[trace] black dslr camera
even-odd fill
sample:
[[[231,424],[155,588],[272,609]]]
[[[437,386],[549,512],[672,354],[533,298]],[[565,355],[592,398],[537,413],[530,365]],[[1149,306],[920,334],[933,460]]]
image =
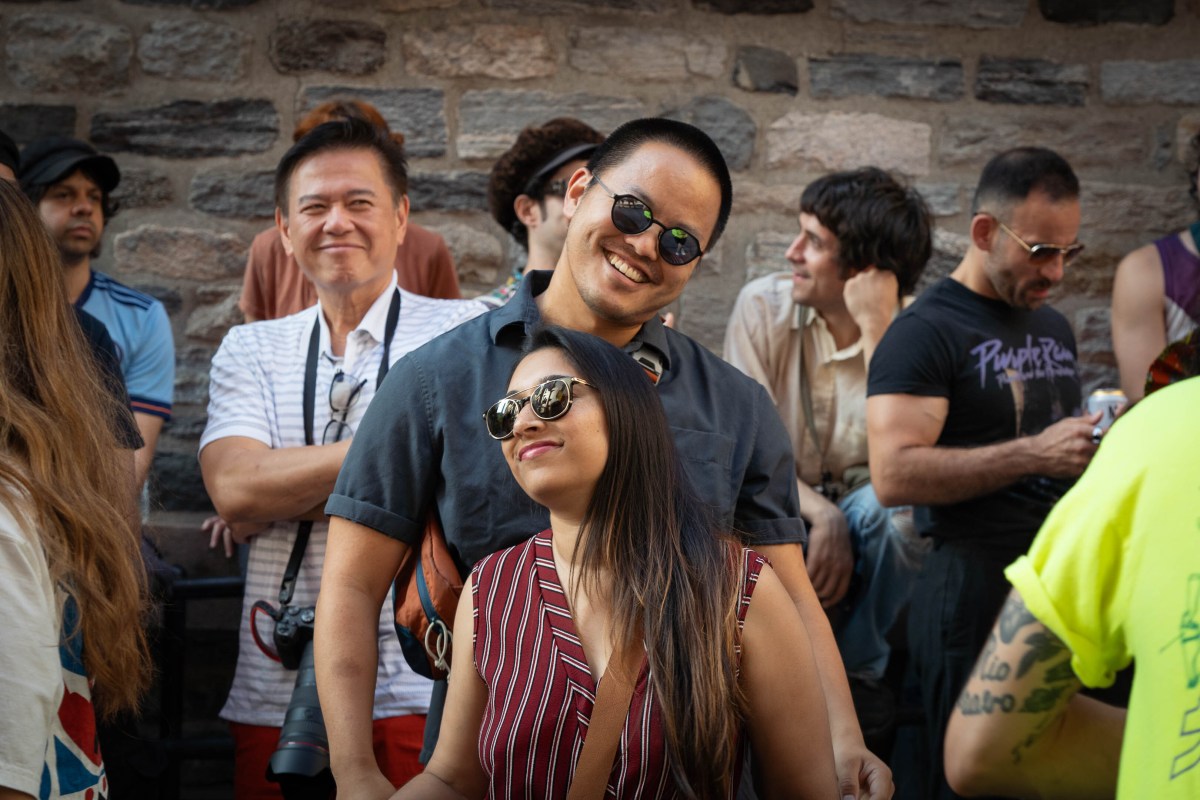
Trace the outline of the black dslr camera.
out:
[[[260,648],[270,656],[277,656],[285,668],[299,671],[281,730],[279,743],[268,763],[267,780],[279,783],[285,800],[328,800],[335,787],[330,767],[328,740],[317,693],[312,643],[315,615],[315,607],[293,607],[286,605],[277,610],[263,600],[254,605],[276,620],[273,637],[276,654],[269,653],[259,640],[252,618],[252,629]]]

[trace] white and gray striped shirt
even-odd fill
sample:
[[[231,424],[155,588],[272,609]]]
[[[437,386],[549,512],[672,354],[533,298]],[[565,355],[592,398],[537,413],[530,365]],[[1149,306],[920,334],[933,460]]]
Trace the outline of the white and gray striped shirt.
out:
[[[315,397],[314,438],[319,443],[331,413],[328,397],[334,374],[340,368],[351,381],[365,382],[346,420],[355,431],[375,393],[388,308],[396,286],[395,276],[350,335],[342,358],[330,353],[328,327],[318,305],[288,317],[236,326],[229,331],[212,361],[208,422],[199,448],[224,437],[250,437],[276,449],[304,446],[303,387],[306,360],[314,320],[320,320],[320,346]],[[297,532],[297,522],[279,522],[251,539],[235,678],[220,717],[238,723],[279,727],[282,723],[297,674],[263,655],[250,633],[250,610],[257,599],[277,605],[280,584]],[[373,717],[379,719],[427,711],[432,682],[412,672],[404,661],[391,620],[391,604],[383,604],[378,630],[379,660]],[[402,300],[399,318],[389,353],[390,362],[487,309],[478,301],[430,299],[400,290]],[[329,526],[314,524],[294,590],[293,607],[315,605]],[[259,636],[271,643],[272,621],[258,614]]]

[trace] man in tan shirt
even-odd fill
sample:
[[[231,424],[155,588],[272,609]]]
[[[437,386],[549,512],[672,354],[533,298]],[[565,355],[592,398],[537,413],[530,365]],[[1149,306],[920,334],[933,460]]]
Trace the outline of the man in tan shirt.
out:
[[[810,528],[806,562],[816,592],[827,610],[847,600],[845,617],[835,631],[848,673],[860,679],[879,680],[886,668],[889,652],[886,635],[907,599],[912,575],[919,568],[921,547],[896,520],[897,514],[880,506],[867,477],[866,372],[875,346],[917,281],[931,253],[931,220],[923,199],[877,168],[828,175],[806,187],[801,199],[800,232],[786,253],[793,269],[750,281],[740,293],[726,332],[724,358],[768,388],[792,440],[803,517]]]

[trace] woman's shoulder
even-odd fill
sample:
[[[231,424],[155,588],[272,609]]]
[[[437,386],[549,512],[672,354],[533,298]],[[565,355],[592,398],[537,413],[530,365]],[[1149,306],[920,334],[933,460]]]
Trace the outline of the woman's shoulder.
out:
[[[480,581],[492,582],[498,579],[510,579],[516,575],[533,569],[539,558],[553,558],[549,537],[551,532],[546,530],[518,543],[494,552],[479,560],[472,569],[471,573],[474,586],[478,588]]]

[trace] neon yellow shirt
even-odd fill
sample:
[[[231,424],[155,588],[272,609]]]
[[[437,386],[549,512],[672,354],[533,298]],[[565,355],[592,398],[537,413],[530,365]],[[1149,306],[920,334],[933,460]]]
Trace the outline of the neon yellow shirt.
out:
[[[1154,393],[1113,426],[1083,477],[1051,512],[1028,553],[1009,567],[1005,573],[1021,594],[1029,610],[1071,649],[1073,669],[1085,686],[1110,686],[1116,673],[1136,658],[1137,665],[1122,749],[1117,798],[1200,798],[1200,379],[1191,379]]]

